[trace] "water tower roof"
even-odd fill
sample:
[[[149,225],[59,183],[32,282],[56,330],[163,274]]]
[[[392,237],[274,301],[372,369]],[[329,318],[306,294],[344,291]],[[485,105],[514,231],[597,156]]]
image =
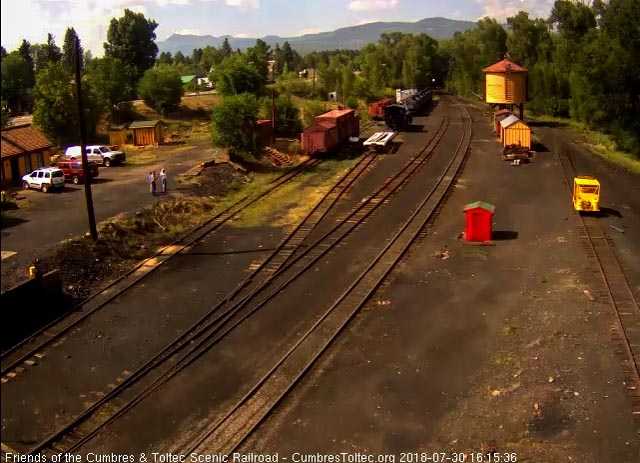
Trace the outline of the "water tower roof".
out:
[[[518,72],[528,72],[526,69],[516,64],[509,60],[510,59],[505,58],[503,60],[483,69],[483,72],[488,73],[495,73]]]

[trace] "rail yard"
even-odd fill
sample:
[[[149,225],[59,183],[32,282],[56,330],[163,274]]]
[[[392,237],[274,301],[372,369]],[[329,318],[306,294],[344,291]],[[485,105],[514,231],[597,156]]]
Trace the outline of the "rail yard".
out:
[[[632,461],[638,454],[638,289],[636,267],[627,272],[628,258],[619,254],[605,216],[582,216],[572,210],[572,179],[578,174],[565,143],[538,155],[534,163],[516,167],[502,161],[501,149],[484,114],[461,100],[443,94],[412,118],[412,130],[398,134],[393,152],[361,155],[297,226],[245,228],[230,226],[247,210],[299,174],[312,171],[323,159],[317,156],[275,179],[267,191],[242,199],[141,264],[30,339],[5,352],[2,358],[2,448],[34,455],[163,455],[288,455],[310,452],[391,455],[418,449],[424,454],[473,455],[517,455],[517,461],[612,461]],[[475,246],[459,239],[464,226],[463,205],[479,200],[496,204],[491,246]],[[360,139],[382,129],[381,124],[363,124]],[[608,205],[603,181],[602,206]],[[622,243],[632,256],[634,244]]]

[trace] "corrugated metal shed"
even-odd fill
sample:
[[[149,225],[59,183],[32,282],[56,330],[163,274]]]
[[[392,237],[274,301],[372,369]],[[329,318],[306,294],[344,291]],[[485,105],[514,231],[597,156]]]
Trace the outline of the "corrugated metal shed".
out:
[[[520,120],[517,116],[513,115],[510,116],[500,121],[500,125],[501,125],[503,129],[507,127]]]

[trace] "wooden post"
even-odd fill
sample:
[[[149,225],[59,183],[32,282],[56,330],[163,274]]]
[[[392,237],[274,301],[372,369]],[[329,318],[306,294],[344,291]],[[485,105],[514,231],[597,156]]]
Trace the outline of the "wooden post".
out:
[[[271,117],[272,121],[272,142],[275,142],[276,138],[276,124],[275,103],[275,95],[273,87],[271,90],[272,104],[272,113]]]
[[[81,154],[84,177],[84,186],[90,233],[93,241],[97,241],[98,237],[94,209],[92,198],[91,183],[92,178],[89,168],[86,150],[86,126],[85,128],[82,100],[80,64],[80,50],[79,39],[77,36],[75,40],[74,55],[75,59],[74,61],[75,79],[78,119],[80,134]]]

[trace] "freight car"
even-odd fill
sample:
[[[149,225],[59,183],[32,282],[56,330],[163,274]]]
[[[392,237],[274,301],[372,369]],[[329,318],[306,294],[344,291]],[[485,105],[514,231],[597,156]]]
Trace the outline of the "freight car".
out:
[[[359,137],[359,118],[352,109],[340,109],[330,111],[316,117],[314,123],[305,128],[301,136],[302,149],[308,154],[321,153],[327,153],[333,151],[341,145],[347,142],[350,137]]]
[[[390,98],[383,98],[383,99],[373,102],[368,106],[368,114],[372,119],[377,120],[384,120],[384,108],[394,103],[394,99]]]
[[[404,130],[407,126],[411,124],[413,117],[418,114],[427,106],[432,102],[432,91],[424,89],[404,99],[401,104],[392,104],[385,107],[383,111],[386,124],[392,129],[396,131]]]

